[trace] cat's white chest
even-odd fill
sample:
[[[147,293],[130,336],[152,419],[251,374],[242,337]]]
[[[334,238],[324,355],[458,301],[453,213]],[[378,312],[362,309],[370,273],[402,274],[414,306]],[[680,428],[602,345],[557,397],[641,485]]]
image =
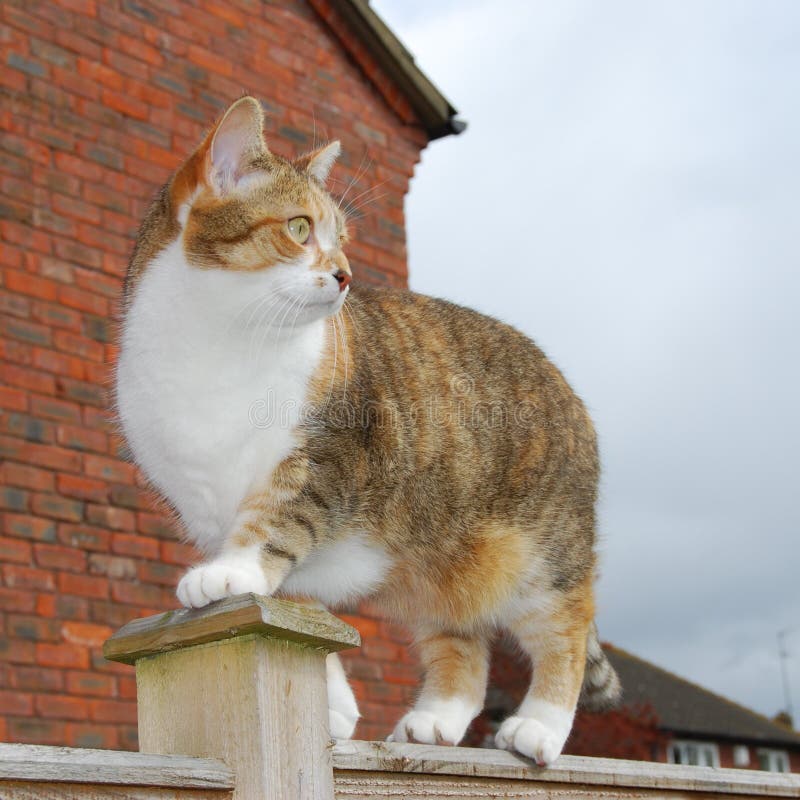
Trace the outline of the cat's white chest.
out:
[[[313,323],[277,346],[268,330],[244,323],[258,306],[258,284],[253,282],[251,309],[241,299],[241,285],[234,282],[244,276],[192,272],[183,264],[176,244],[157,257],[144,274],[126,318],[118,369],[118,406],[125,433],[135,458],[153,482],[179,512],[193,542],[212,554],[228,533],[240,503],[251,492],[264,486],[273,470],[296,447],[295,430],[312,375],[319,362],[324,344],[324,323]],[[237,293],[227,292],[234,285]]]

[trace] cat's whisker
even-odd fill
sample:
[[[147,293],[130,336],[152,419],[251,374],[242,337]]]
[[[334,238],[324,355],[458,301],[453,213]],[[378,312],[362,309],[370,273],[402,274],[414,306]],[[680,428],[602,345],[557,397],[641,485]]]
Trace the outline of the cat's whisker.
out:
[[[365,167],[365,161],[368,155],[368,151],[365,150],[358,168],[355,174],[351,180],[342,196],[340,198],[338,202],[339,208],[345,200],[349,192],[362,175],[367,173],[366,172],[372,164],[371,158]]]
[[[352,198],[344,208],[343,211],[347,215],[349,210],[357,207],[357,201],[362,197],[382,187],[389,182],[389,178],[372,185]],[[384,192],[381,197],[386,196]]]
[[[334,317],[334,326],[341,338],[343,358],[344,358],[344,376],[342,394],[343,401],[346,401],[347,395],[348,376],[349,370],[349,358],[347,345],[347,341],[345,333],[343,320],[340,318],[338,312]]]
[[[273,324],[278,315],[292,302],[292,298],[286,297],[280,297],[277,302],[268,308],[264,313],[256,329],[256,333],[263,327],[263,332],[259,341],[259,345],[255,351],[255,363],[259,362],[268,338],[270,330],[273,326]],[[270,315],[270,312],[276,305],[277,307]]]

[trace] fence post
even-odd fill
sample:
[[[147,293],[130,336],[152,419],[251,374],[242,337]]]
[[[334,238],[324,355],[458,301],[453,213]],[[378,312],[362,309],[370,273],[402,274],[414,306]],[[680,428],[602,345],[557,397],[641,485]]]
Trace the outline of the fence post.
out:
[[[332,800],[334,796],[331,745],[329,737],[325,661],[327,653],[359,645],[358,631],[325,611],[287,601],[247,594],[233,597],[198,610],[183,609],[129,622],[104,644],[105,658],[136,665],[140,751],[150,753],[214,757],[222,760],[235,772],[235,800]]]

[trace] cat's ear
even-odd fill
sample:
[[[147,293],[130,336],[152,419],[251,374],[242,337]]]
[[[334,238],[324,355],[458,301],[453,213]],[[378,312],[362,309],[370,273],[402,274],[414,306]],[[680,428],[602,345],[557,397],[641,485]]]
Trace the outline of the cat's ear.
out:
[[[305,172],[322,184],[325,183],[334,164],[341,151],[341,146],[340,141],[336,140],[305,155],[297,159],[294,163],[296,168],[300,171]]]
[[[267,154],[268,150],[263,138],[263,111],[258,101],[246,95],[231,105],[207,139],[207,149],[204,161],[204,180],[217,194],[224,195],[236,188],[244,178],[253,173],[253,162],[258,156]]]

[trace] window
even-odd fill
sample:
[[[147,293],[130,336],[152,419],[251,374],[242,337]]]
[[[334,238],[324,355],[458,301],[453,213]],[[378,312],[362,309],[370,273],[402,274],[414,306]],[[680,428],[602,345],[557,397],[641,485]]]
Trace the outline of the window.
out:
[[[668,763],[700,766],[719,767],[719,753],[717,745],[709,742],[693,741],[681,741],[677,740],[670,743],[668,750]]]
[[[788,755],[786,751],[772,749],[762,748],[757,750],[757,756],[759,767],[762,770],[773,772],[790,772],[790,768]]]
[[[738,768],[747,767],[750,765],[750,753],[747,745],[737,745],[733,747],[733,760],[734,766]]]

